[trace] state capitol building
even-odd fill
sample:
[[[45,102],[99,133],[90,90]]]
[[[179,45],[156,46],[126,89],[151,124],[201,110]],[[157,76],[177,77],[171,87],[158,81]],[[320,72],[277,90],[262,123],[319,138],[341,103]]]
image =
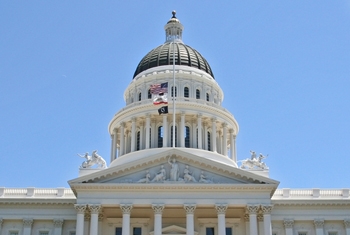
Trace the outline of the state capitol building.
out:
[[[165,26],[165,42],[152,50],[141,59],[124,94],[125,106],[113,116],[108,126],[111,143],[111,155],[103,158],[96,152],[86,153],[77,178],[68,180],[70,188],[47,189],[43,188],[0,188],[0,235],[267,235],[350,235],[350,205],[349,188],[339,189],[280,189],[278,179],[269,178],[269,168],[264,162],[264,156],[251,151],[251,157],[238,163],[236,152],[236,138],[238,138],[239,126],[233,114],[222,106],[224,94],[207,61],[198,51],[182,42],[183,27],[174,11],[172,16]]]

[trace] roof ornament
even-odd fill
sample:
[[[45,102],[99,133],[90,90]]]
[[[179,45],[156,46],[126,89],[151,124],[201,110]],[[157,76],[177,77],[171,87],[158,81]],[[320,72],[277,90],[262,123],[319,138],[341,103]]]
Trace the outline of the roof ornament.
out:
[[[176,12],[174,9],[172,12],[172,17],[167,23],[164,28],[166,33],[166,42],[182,42],[182,32],[184,28],[183,26],[177,18],[176,16]]]
[[[242,163],[240,168],[243,169],[256,169],[267,170],[269,169],[263,161],[262,163],[262,159],[266,158],[269,155],[264,156],[264,155],[260,153],[258,159],[255,152],[256,151],[250,151],[251,155],[251,157],[247,159],[241,161]]]
[[[174,9],[172,12],[173,17],[172,15],[172,18],[176,18],[176,11]]]
[[[92,153],[91,157],[87,151],[84,156],[79,154],[77,155],[81,157],[86,159],[86,161],[84,161],[80,167],[82,169],[88,169],[93,167],[91,166],[97,165],[98,170],[99,169],[103,169],[107,167],[106,162],[101,156],[97,154],[97,150],[94,150]]]

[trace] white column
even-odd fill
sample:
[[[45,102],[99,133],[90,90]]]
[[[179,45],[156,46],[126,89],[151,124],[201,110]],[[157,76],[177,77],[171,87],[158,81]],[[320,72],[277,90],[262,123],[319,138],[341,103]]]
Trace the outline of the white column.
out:
[[[157,141],[159,140],[156,140],[158,132],[158,131],[156,127],[156,119],[153,119],[152,122],[151,137],[151,146],[149,147],[154,148],[157,146],[158,142]]]
[[[150,147],[150,114],[147,113],[146,116],[146,129],[145,144],[145,149],[149,149]]]
[[[200,113],[199,112],[197,121],[198,135],[198,149],[202,149],[202,114]]]
[[[186,204],[185,203],[184,208],[186,212],[186,235],[194,235],[194,213],[196,206],[197,205],[188,205]]]
[[[125,138],[124,134],[125,136],[124,130],[125,124],[123,121],[120,125],[120,152],[119,156],[120,156],[124,155],[126,151],[125,150]]]
[[[130,152],[134,152],[136,147],[135,141],[136,133],[135,134],[136,130],[136,118],[134,117],[133,116],[131,120],[132,120],[131,136],[131,147]]]
[[[131,210],[133,206],[130,204],[121,204],[120,207],[122,211],[123,215],[122,228],[122,235],[130,235],[130,216]]]
[[[84,224],[83,228],[84,232],[84,235],[89,235],[90,233],[90,227],[91,215],[89,211],[88,210],[87,208],[85,215],[84,216]]]
[[[270,205],[262,205],[261,208],[263,213],[264,223],[264,235],[270,235],[272,234],[271,221],[271,216],[272,206]]]
[[[229,130],[230,134],[230,158],[236,162],[235,159],[235,143],[234,130],[232,129]]]
[[[112,144],[111,159],[111,163],[115,158],[116,160],[116,147],[117,135],[117,131],[118,130],[114,129],[112,135]]]
[[[91,214],[90,223],[90,235],[98,235],[98,219],[99,213],[101,209],[101,205],[90,205],[88,206]]]
[[[257,214],[258,228],[258,235],[264,235],[264,224],[263,215],[259,213]]]
[[[258,235],[257,224],[257,213],[259,209],[259,206],[253,205],[248,205],[247,208],[249,214],[250,228],[250,235]]]
[[[314,222],[315,227],[316,231],[316,235],[324,235],[323,227],[324,225],[324,220],[322,219],[315,219]]]
[[[181,112],[181,122],[180,129],[181,127],[180,136],[181,134],[180,139],[180,147],[185,147],[185,112]]]
[[[164,205],[154,204],[153,203],[152,208],[154,212],[154,235],[162,235],[162,214],[164,207]]]
[[[245,224],[246,235],[250,235],[250,225],[249,214],[246,213],[244,216]]]
[[[350,219],[344,219],[344,224],[346,232],[346,235],[350,235]]]
[[[222,154],[225,156],[227,156],[227,123],[223,123],[223,146],[222,144],[223,148]]]
[[[168,128],[167,117],[165,114],[163,117],[163,147],[167,147],[167,142],[168,132]]]
[[[290,219],[286,219],[283,221],[285,229],[285,234],[288,235],[293,235],[293,230],[294,220]]]
[[[54,230],[53,235],[62,235],[62,228],[64,221],[63,219],[54,219],[53,222]]]
[[[31,230],[33,222],[33,219],[31,218],[25,218],[27,219],[23,219],[23,235],[31,235]]]
[[[226,234],[226,227],[225,214],[227,209],[227,205],[220,205],[216,204],[215,207],[217,211],[218,219],[218,233],[219,235],[223,234],[222,235]]]
[[[217,152],[216,140],[217,136],[216,131],[216,118],[212,118],[211,121],[212,119],[212,131],[211,140],[212,150],[213,152]]]
[[[103,230],[102,231],[103,223],[103,218],[104,220],[103,214],[99,213],[98,218],[98,234],[102,234]]]
[[[86,208],[86,205],[80,204],[75,204],[74,206],[77,212],[76,229],[76,235],[84,235],[84,216]]]

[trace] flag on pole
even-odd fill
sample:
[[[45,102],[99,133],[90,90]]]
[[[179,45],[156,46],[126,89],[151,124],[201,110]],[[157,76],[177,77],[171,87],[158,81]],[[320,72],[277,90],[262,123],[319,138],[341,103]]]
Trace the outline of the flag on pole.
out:
[[[168,113],[168,106],[164,106],[160,108],[158,110],[159,115]]]
[[[167,83],[155,84],[150,86],[150,93],[155,95],[156,94],[164,93],[168,93],[168,82],[165,82]]]
[[[167,98],[167,94],[161,93],[159,94],[155,94],[153,97],[153,104],[155,105],[164,104],[168,104]]]

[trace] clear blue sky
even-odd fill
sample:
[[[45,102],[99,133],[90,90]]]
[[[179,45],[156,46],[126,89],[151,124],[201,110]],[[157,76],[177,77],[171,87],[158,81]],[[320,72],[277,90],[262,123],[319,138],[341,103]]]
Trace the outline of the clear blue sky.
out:
[[[124,106],[123,93],[130,82],[137,64],[145,54],[165,41],[164,26],[174,9],[185,28],[183,38],[184,42],[199,51],[210,63],[217,81],[225,93],[224,106],[234,115],[240,126],[237,142],[238,160],[249,158],[249,150],[269,155],[265,162],[270,168],[270,177],[280,181],[280,188],[349,188],[350,140],[350,0],[318,1],[271,0],[245,1],[138,1],[19,1],[2,0],[0,7],[0,187],[68,187],[67,181],[78,176],[78,168],[82,161],[76,154],[96,150],[108,161],[110,154],[110,137],[107,130],[108,123],[116,112]]]

